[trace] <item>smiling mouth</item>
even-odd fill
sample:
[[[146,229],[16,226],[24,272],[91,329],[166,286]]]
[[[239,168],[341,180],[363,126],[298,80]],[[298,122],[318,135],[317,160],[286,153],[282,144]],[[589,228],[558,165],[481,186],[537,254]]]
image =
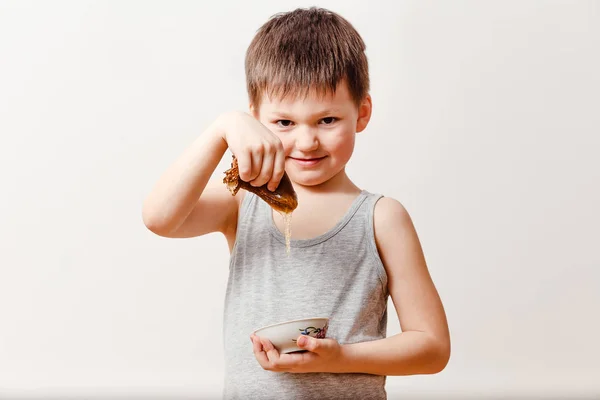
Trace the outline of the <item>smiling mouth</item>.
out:
[[[302,162],[312,162],[320,160],[326,157],[312,158],[299,158],[289,157],[292,158],[294,160]]]
[[[298,166],[303,167],[311,167],[316,165],[320,163],[320,161],[324,159],[326,157],[314,158],[306,159],[302,158],[298,158],[290,157]]]

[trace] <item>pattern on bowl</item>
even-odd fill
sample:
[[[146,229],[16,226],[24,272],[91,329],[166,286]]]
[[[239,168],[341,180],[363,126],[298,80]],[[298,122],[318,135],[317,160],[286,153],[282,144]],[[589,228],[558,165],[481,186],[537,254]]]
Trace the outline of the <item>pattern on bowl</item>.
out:
[[[301,334],[304,335],[313,336],[313,337],[321,339],[326,337],[326,335],[328,327],[328,323],[326,323],[326,325],[322,328],[318,328],[311,326],[303,329],[299,329]],[[297,339],[292,339],[293,342],[296,343]]]

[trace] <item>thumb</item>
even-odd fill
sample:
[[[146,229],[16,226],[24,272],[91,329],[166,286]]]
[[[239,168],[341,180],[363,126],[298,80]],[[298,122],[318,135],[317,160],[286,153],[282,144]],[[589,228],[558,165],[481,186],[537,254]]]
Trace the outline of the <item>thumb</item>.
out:
[[[297,340],[297,345],[301,348],[313,352],[319,352],[323,347],[323,339],[318,339],[305,335],[301,335]]]

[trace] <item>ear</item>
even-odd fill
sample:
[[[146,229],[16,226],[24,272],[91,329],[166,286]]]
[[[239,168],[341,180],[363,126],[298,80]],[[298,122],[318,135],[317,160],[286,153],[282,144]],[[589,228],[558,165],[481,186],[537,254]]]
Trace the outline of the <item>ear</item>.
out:
[[[361,132],[365,129],[369,122],[371,117],[372,109],[372,100],[371,95],[367,94],[361,103],[358,109],[358,115],[356,128],[356,132]]]

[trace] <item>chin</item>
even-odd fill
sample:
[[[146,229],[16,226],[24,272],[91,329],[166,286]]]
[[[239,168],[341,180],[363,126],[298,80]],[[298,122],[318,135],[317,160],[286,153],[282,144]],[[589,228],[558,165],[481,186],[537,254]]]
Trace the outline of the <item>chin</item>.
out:
[[[335,175],[331,176],[324,176],[320,174],[304,174],[288,174],[291,181],[295,184],[307,187],[312,187],[320,185],[330,180]]]
[[[325,182],[327,180],[309,179],[294,179],[290,178],[293,184],[306,187],[310,187],[317,186]]]

